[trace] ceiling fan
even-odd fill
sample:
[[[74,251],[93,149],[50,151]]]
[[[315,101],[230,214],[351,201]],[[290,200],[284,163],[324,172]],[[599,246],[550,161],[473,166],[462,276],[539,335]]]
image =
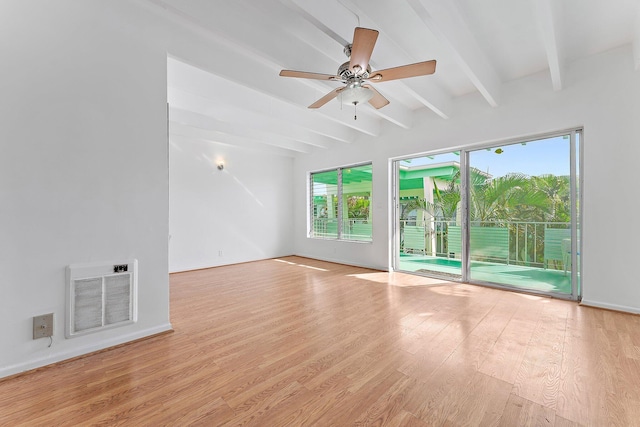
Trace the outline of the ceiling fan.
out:
[[[368,102],[377,110],[390,103],[387,99],[375,89],[368,82],[374,83],[432,74],[435,73],[436,61],[432,60],[375,71],[371,70],[369,61],[379,33],[377,30],[357,27],[354,32],[353,43],[345,46],[344,52],[350,60],[341,65],[335,75],[289,70],[282,70],[279,76],[343,82],[345,86],[337,88],[307,107],[313,109],[318,108],[340,95],[343,102],[356,106],[361,103]]]

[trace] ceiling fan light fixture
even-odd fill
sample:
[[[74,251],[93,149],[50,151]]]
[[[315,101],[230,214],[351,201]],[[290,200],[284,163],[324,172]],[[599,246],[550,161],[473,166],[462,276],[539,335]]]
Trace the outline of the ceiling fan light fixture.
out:
[[[344,90],[340,94],[341,102],[355,105],[367,102],[375,95],[371,89],[357,85],[354,86],[349,86]]]

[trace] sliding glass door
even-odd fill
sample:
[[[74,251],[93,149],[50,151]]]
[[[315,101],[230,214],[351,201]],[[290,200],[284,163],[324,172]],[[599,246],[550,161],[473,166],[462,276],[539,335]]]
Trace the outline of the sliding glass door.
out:
[[[462,272],[461,256],[460,163],[460,152],[452,152],[405,159],[395,163],[397,189],[396,205],[397,209],[396,216],[397,239],[395,257],[396,269],[421,274],[434,275],[454,280],[460,280]]]
[[[454,152],[394,161],[396,177],[396,232],[401,236],[396,242],[395,269],[428,275],[447,276],[463,281],[517,289],[575,299],[580,296],[580,177],[579,173],[580,159],[581,129],[540,138],[471,148]]]
[[[568,296],[573,295],[571,267],[572,247],[578,245],[572,239],[572,229],[575,222],[573,210],[575,202],[572,197],[577,175],[571,171],[576,134],[568,133],[561,135],[530,141],[486,147],[468,152],[469,166],[469,230],[468,234],[469,280]]]

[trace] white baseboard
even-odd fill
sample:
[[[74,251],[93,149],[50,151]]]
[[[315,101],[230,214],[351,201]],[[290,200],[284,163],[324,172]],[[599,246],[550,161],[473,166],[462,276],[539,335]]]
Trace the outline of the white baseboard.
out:
[[[230,258],[222,260],[216,263],[198,264],[186,266],[170,266],[169,271],[170,274],[177,273],[187,272],[206,269],[219,267],[253,262],[277,258],[280,258],[288,256],[292,256],[292,254],[285,254],[281,255],[274,255],[262,257],[250,258],[237,258],[239,259]]]
[[[597,301],[582,299],[581,305],[612,310],[617,311],[630,313],[635,314],[640,314],[640,308],[636,307],[624,306],[615,304],[605,303]]]
[[[292,256],[296,256],[313,259],[345,265],[370,269],[375,270],[389,272],[388,268],[383,268],[369,264],[364,264],[355,262],[347,261],[343,259],[334,258],[314,255],[305,254],[301,253],[297,253]]]
[[[80,347],[76,347],[70,350],[55,353],[36,359],[26,361],[21,363],[0,368],[0,378],[6,377],[49,365],[112,347],[129,342],[155,335],[164,332],[170,331],[173,329],[170,323],[160,325],[125,335],[121,335],[107,340]]]

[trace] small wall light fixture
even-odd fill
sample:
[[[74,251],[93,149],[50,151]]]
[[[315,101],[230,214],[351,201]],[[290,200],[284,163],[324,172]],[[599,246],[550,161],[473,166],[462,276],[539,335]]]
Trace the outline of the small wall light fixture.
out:
[[[224,169],[224,165],[225,167],[224,161],[218,161],[217,166],[218,170],[222,171]]]

